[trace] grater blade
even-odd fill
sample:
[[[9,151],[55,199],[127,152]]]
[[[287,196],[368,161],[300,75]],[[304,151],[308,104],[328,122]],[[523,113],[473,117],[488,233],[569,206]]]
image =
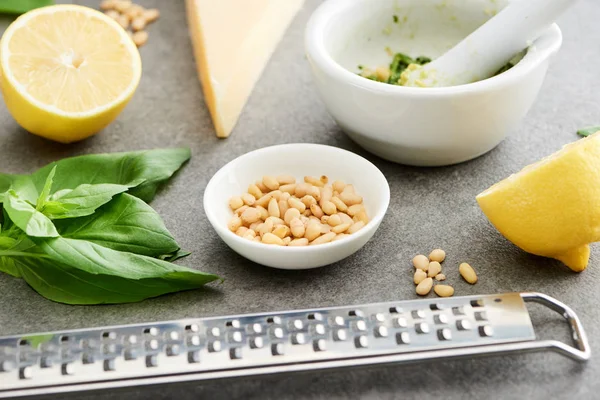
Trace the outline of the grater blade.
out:
[[[406,362],[454,357],[472,357],[482,355],[550,349],[580,361],[589,360],[590,352],[586,336],[577,316],[569,307],[550,297],[539,293],[509,293],[503,294],[391,302],[360,305],[194,319],[0,337],[0,398],[62,393],[264,374]],[[552,340],[537,340],[525,301],[538,302],[560,313],[570,325],[576,347]]]

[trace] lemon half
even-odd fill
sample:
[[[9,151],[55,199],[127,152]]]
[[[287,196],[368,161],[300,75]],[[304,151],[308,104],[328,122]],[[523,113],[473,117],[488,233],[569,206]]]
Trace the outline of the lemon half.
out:
[[[58,5],[35,9],[21,16],[10,25],[0,40],[0,64],[2,92],[9,112],[22,127],[32,133],[53,140],[66,143],[82,140],[98,132],[115,119],[132,97],[139,83],[142,69],[140,55],[135,45],[124,29],[115,21],[100,12],[86,7],[74,5]]]
[[[502,235],[525,251],[534,254],[558,259],[574,271],[582,271],[587,267],[590,253],[589,243],[600,241],[600,131],[593,135],[564,146],[561,150],[542,160],[526,167],[521,171],[494,185],[477,196],[477,202],[486,216]]]

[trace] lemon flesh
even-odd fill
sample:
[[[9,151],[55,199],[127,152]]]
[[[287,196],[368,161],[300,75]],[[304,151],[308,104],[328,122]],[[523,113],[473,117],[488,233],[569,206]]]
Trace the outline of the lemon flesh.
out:
[[[58,5],[36,9],[21,16],[10,25],[0,40],[0,66],[2,91],[8,110],[22,127],[32,133],[57,141],[67,143],[81,140],[95,134],[115,119],[133,95],[141,77],[141,60],[138,50],[125,31],[114,20],[95,10],[85,7],[73,5]]]
[[[573,270],[578,272],[587,268],[590,252],[589,243],[600,241],[600,131],[593,135],[563,147],[560,151],[538,162],[526,167],[521,171],[494,185],[476,197],[478,204],[486,216],[502,235],[526,252],[559,260]]]

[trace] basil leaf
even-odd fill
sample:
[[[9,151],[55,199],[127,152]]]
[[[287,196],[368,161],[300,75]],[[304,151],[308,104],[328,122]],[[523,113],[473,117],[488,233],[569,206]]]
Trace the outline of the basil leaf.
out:
[[[52,204],[48,207],[44,207],[42,211],[47,216],[52,219],[59,219],[72,218],[90,215],[94,213],[97,208],[107,203],[116,195],[128,190],[130,186],[111,184],[97,184],[93,185],[87,184],[83,184],[72,190],[67,191],[61,190],[59,197],[55,195],[51,196]]]
[[[172,292],[198,288],[209,282],[219,279],[216,275],[208,274],[153,258],[112,250],[86,241],[60,238],[36,239],[38,245],[36,252],[26,253],[13,257],[20,273],[32,288],[50,300],[70,304],[98,304],[134,302]],[[4,251],[0,251],[1,258]]]
[[[32,205],[19,197],[15,191],[11,189],[6,193],[4,207],[11,221],[28,235],[34,237],[54,237],[58,236],[58,232],[50,219],[40,212],[35,209]]]
[[[170,254],[178,251],[179,247],[175,240],[165,226],[161,218],[152,208],[141,200],[126,193],[115,196],[111,201],[100,208],[93,215],[69,220],[56,220],[55,224],[60,235],[66,238],[86,240],[111,249],[130,252],[153,257],[158,257],[164,254]]]
[[[17,14],[21,14],[29,11],[33,9],[50,5],[54,4],[54,0],[0,0],[0,13]]]
[[[600,131],[600,126],[591,126],[593,127],[589,127],[583,128],[577,131],[577,133],[579,136],[586,137]]]
[[[159,259],[170,262],[173,262],[177,260],[188,256],[192,254],[191,252],[179,249],[179,250],[175,252],[170,254],[166,254],[158,257]]]
[[[51,171],[47,177],[43,188],[40,194],[36,203],[36,210],[40,211],[43,207],[50,194],[51,189],[56,170],[55,166]]]

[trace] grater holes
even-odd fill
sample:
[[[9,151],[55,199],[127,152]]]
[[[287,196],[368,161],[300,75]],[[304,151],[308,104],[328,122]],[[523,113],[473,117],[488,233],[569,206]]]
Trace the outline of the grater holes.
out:
[[[485,306],[483,304],[483,300],[479,299],[475,300],[471,300],[470,302],[471,306],[475,308],[481,307]]]
[[[308,315],[308,319],[311,320],[319,321],[323,321],[323,315],[319,313],[312,313]]]
[[[277,316],[272,316],[267,318],[267,323],[271,324],[275,324],[280,325],[282,322],[281,318]]]
[[[21,339],[20,341],[19,339],[19,343],[18,341],[19,346],[30,346],[31,344],[32,343],[28,340],[26,339]]]
[[[403,312],[402,308],[398,307],[391,307],[390,306],[389,311],[391,314],[396,314],[401,313]]]
[[[150,327],[152,328],[148,328],[144,329],[143,333],[152,336],[157,336],[158,334],[158,329],[154,327]]]
[[[199,332],[199,326],[196,324],[190,324],[185,326],[185,331],[195,333]]]
[[[349,316],[352,317],[364,317],[364,313],[360,310],[350,310],[348,313]]]

